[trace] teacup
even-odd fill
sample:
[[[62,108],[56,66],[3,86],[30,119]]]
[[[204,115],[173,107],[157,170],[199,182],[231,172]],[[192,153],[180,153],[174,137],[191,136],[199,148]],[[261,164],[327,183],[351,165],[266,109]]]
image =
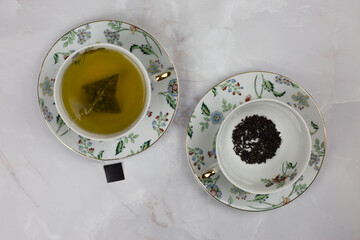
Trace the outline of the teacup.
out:
[[[118,46],[110,44],[94,44],[82,48],[72,53],[63,63],[57,73],[54,88],[54,98],[56,107],[62,119],[69,128],[78,134],[84,137],[95,140],[110,140],[119,138],[131,132],[142,120],[145,116],[151,100],[151,83],[154,82],[160,81],[170,76],[171,72],[169,71],[155,75],[149,75],[144,66],[137,57],[127,50]],[[63,80],[67,70],[77,61],[79,61],[79,56],[85,55],[85,54],[104,49],[122,54],[128,60],[136,67],[141,76],[143,89],[144,87],[143,95],[144,99],[140,114],[125,128],[118,131],[104,134],[90,131],[79,126],[69,114],[64,104],[63,97]],[[99,99],[104,96],[98,96]]]
[[[221,171],[226,178],[235,186],[247,192],[259,194],[266,194],[276,192],[282,190],[297,181],[304,171],[310,158],[311,152],[311,140],[309,130],[303,118],[293,108],[288,105],[276,100],[266,99],[261,99],[248,102],[239,106],[230,113],[223,122],[217,134],[216,141],[216,147],[217,163],[211,166],[209,170],[202,175],[202,178],[207,178]],[[274,156],[264,163],[258,164],[249,164],[242,160],[235,152],[232,137],[233,130],[244,118],[254,115],[263,116],[272,121],[275,125],[278,132],[280,131],[281,143]]]

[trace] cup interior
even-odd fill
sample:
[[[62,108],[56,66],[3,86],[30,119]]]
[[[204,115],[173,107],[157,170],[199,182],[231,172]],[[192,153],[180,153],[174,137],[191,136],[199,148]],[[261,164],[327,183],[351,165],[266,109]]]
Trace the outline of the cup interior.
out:
[[[125,49],[121,47],[115,45],[109,44],[94,44],[82,48],[76,51],[69,56],[64,62],[61,66],[57,73],[54,88],[54,98],[56,107],[61,117],[67,126],[72,130],[81,136],[95,140],[110,140],[118,138],[127,134],[131,132],[141,121],[145,116],[148,108],[150,104],[151,96],[151,92],[150,79],[148,74],[145,68],[138,58],[134,55]],[[80,55],[90,51],[96,50],[103,48],[114,51],[118,52],[128,57],[129,60],[133,62],[138,69],[142,76],[143,83],[145,90],[145,100],[144,105],[141,112],[135,121],[131,125],[124,129],[120,131],[108,134],[100,134],[88,131],[84,129],[79,126],[72,120],[67,112],[62,99],[62,83],[63,77],[65,73],[68,68],[76,59]]]
[[[218,163],[221,170],[225,176],[232,184],[245,191],[253,193],[264,194],[279,191],[295,182],[301,176],[305,169],[311,154],[311,140],[309,130],[304,120],[299,113],[289,106],[277,100],[264,99],[254,100],[239,106],[229,114],[222,124],[219,130],[216,141],[216,150]],[[258,164],[246,164],[239,156],[235,154],[232,138],[232,133],[236,125],[240,123],[245,117],[254,115],[264,116],[270,120],[276,125],[276,129],[280,132],[281,142],[280,146],[277,150],[275,156],[264,163]]]

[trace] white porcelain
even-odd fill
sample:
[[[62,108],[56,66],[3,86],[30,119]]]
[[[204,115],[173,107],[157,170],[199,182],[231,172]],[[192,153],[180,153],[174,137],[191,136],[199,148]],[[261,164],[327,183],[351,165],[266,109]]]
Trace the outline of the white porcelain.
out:
[[[323,117],[313,98],[298,84],[292,80],[280,74],[262,71],[239,73],[220,82],[209,90],[199,101],[191,115],[187,130],[186,147],[189,164],[194,175],[200,185],[208,194],[221,203],[245,211],[262,211],[276,209],[292,202],[305,192],[314,181],[318,174],[324,161],[326,149],[326,132]],[[279,191],[266,194],[251,193],[235,186],[218,167],[218,154],[216,150],[216,138],[222,124],[236,107],[260,99],[271,99],[279,101],[294,109],[305,121],[311,137],[311,154],[307,160],[305,171],[296,175],[299,179],[287,187],[282,187]],[[269,180],[268,184],[279,185],[285,183],[280,177],[281,169],[279,169],[279,177],[275,176]],[[211,172],[212,176],[203,176],[207,171],[217,167],[219,171]]]
[[[128,157],[144,151],[156,143],[159,138],[164,135],[174,118],[177,108],[178,102],[179,84],[175,67],[165,48],[148,32],[134,25],[120,21],[112,20],[102,20],[84,24],[71,30],[58,39],[45,57],[39,76],[38,84],[38,95],[40,110],[47,125],[53,134],[67,147],[75,152],[87,157],[104,161],[115,160]],[[127,134],[115,139],[104,141],[86,137],[73,131],[65,122],[60,115],[56,106],[54,96],[54,88],[56,76],[61,66],[74,52],[87,46],[92,46],[97,44],[109,44],[120,47],[127,50],[137,58],[146,69],[148,76],[161,76],[161,81],[151,82],[151,98],[149,107],[146,109],[145,116],[132,131]]]
[[[61,117],[67,126],[75,132],[82,136],[90,139],[99,140],[112,140],[123,136],[128,134],[134,130],[143,119],[150,104],[151,96],[151,85],[150,87],[151,79],[155,83],[155,77],[148,74],[145,68],[138,58],[131,53],[127,50],[121,47],[111,44],[104,43],[100,44],[95,44],[84,47],[79,49],[71,54],[64,62],[61,66],[55,78],[54,91],[54,97],[55,105]],[[66,71],[71,64],[76,60],[78,56],[92,50],[100,49],[103,48],[114,51],[118,52],[126,56],[136,65],[142,76],[143,84],[145,87],[145,99],[143,108],[137,119],[129,126],[121,131],[109,134],[100,134],[88,131],[80,127],[71,119],[66,110],[62,100],[62,83],[63,77]]]
[[[240,189],[253,193],[270,193],[282,190],[295,182],[303,173],[307,165],[311,152],[311,140],[309,130],[305,122],[298,112],[288,105],[277,100],[269,99],[258,99],[240,105],[227,116],[220,127],[216,140],[216,145],[217,159],[220,169],[227,179]],[[276,125],[276,129],[280,132],[281,144],[274,157],[261,164],[247,164],[237,155],[233,149],[234,145],[232,141],[232,133],[236,125],[240,123],[245,117],[254,115],[264,116],[270,120]],[[276,179],[277,175],[279,184],[270,180]],[[262,180],[269,179],[269,181]]]

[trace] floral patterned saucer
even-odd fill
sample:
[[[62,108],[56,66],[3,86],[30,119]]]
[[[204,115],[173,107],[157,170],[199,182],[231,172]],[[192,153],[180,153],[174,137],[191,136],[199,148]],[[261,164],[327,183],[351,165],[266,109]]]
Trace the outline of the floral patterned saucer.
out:
[[[222,203],[237,209],[249,211],[264,211],[278,208],[292,201],[302,194],[309,187],[316,177],[324,160],[326,143],[326,135],[324,122],[320,111],[311,96],[301,87],[293,81],[281,75],[269,72],[248,72],[233,76],[223,81],[214,87],[203,97],[195,108],[188,124],[186,142],[188,160],[196,178],[202,186],[209,194]],[[220,171],[209,178],[201,178],[201,175],[210,169],[216,163],[215,138],[222,122],[232,110],[242,103],[261,98],[266,99],[276,99],[285,103],[294,108],[302,117],[305,121],[310,131],[312,146],[311,156],[307,166],[302,176],[293,184],[281,191],[275,193],[265,194],[254,194],[246,192],[236,187],[230,183]],[[291,177],[285,170],[284,172],[268,180],[273,184],[279,185],[287,179]]]
[[[88,157],[103,160],[114,160],[130,156],[145,150],[155,143],[164,133],[167,129],[172,121],[175,114],[178,102],[178,83],[176,71],[173,63],[166,51],[158,41],[146,31],[136,26],[120,21],[103,20],[85,24],[74,29],[62,36],[52,47],[44,59],[38,81],[38,95],[40,108],[44,118],[51,131],[65,146],[78,153]],[[77,134],[69,129],[61,118],[55,106],[53,92],[53,88],[56,74],[61,65],[68,56],[81,47],[97,43],[109,43],[123,47],[133,53],[142,63],[150,74],[154,74],[167,71],[171,71],[171,76],[157,83],[152,83],[152,93],[150,106],[148,110],[147,115],[141,123],[136,127],[132,133],[119,139],[106,141],[97,141],[85,138]]]

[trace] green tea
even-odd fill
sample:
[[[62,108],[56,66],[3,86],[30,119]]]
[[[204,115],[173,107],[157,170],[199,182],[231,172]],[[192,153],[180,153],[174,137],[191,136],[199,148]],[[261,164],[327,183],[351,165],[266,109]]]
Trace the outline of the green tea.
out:
[[[142,111],[145,103],[146,93],[142,74],[133,61],[125,55],[118,52],[102,48],[88,51],[78,56],[65,72],[62,81],[62,100],[65,108],[72,121],[81,128],[89,132],[100,134],[110,134],[118,132],[127,128],[138,118]]]

